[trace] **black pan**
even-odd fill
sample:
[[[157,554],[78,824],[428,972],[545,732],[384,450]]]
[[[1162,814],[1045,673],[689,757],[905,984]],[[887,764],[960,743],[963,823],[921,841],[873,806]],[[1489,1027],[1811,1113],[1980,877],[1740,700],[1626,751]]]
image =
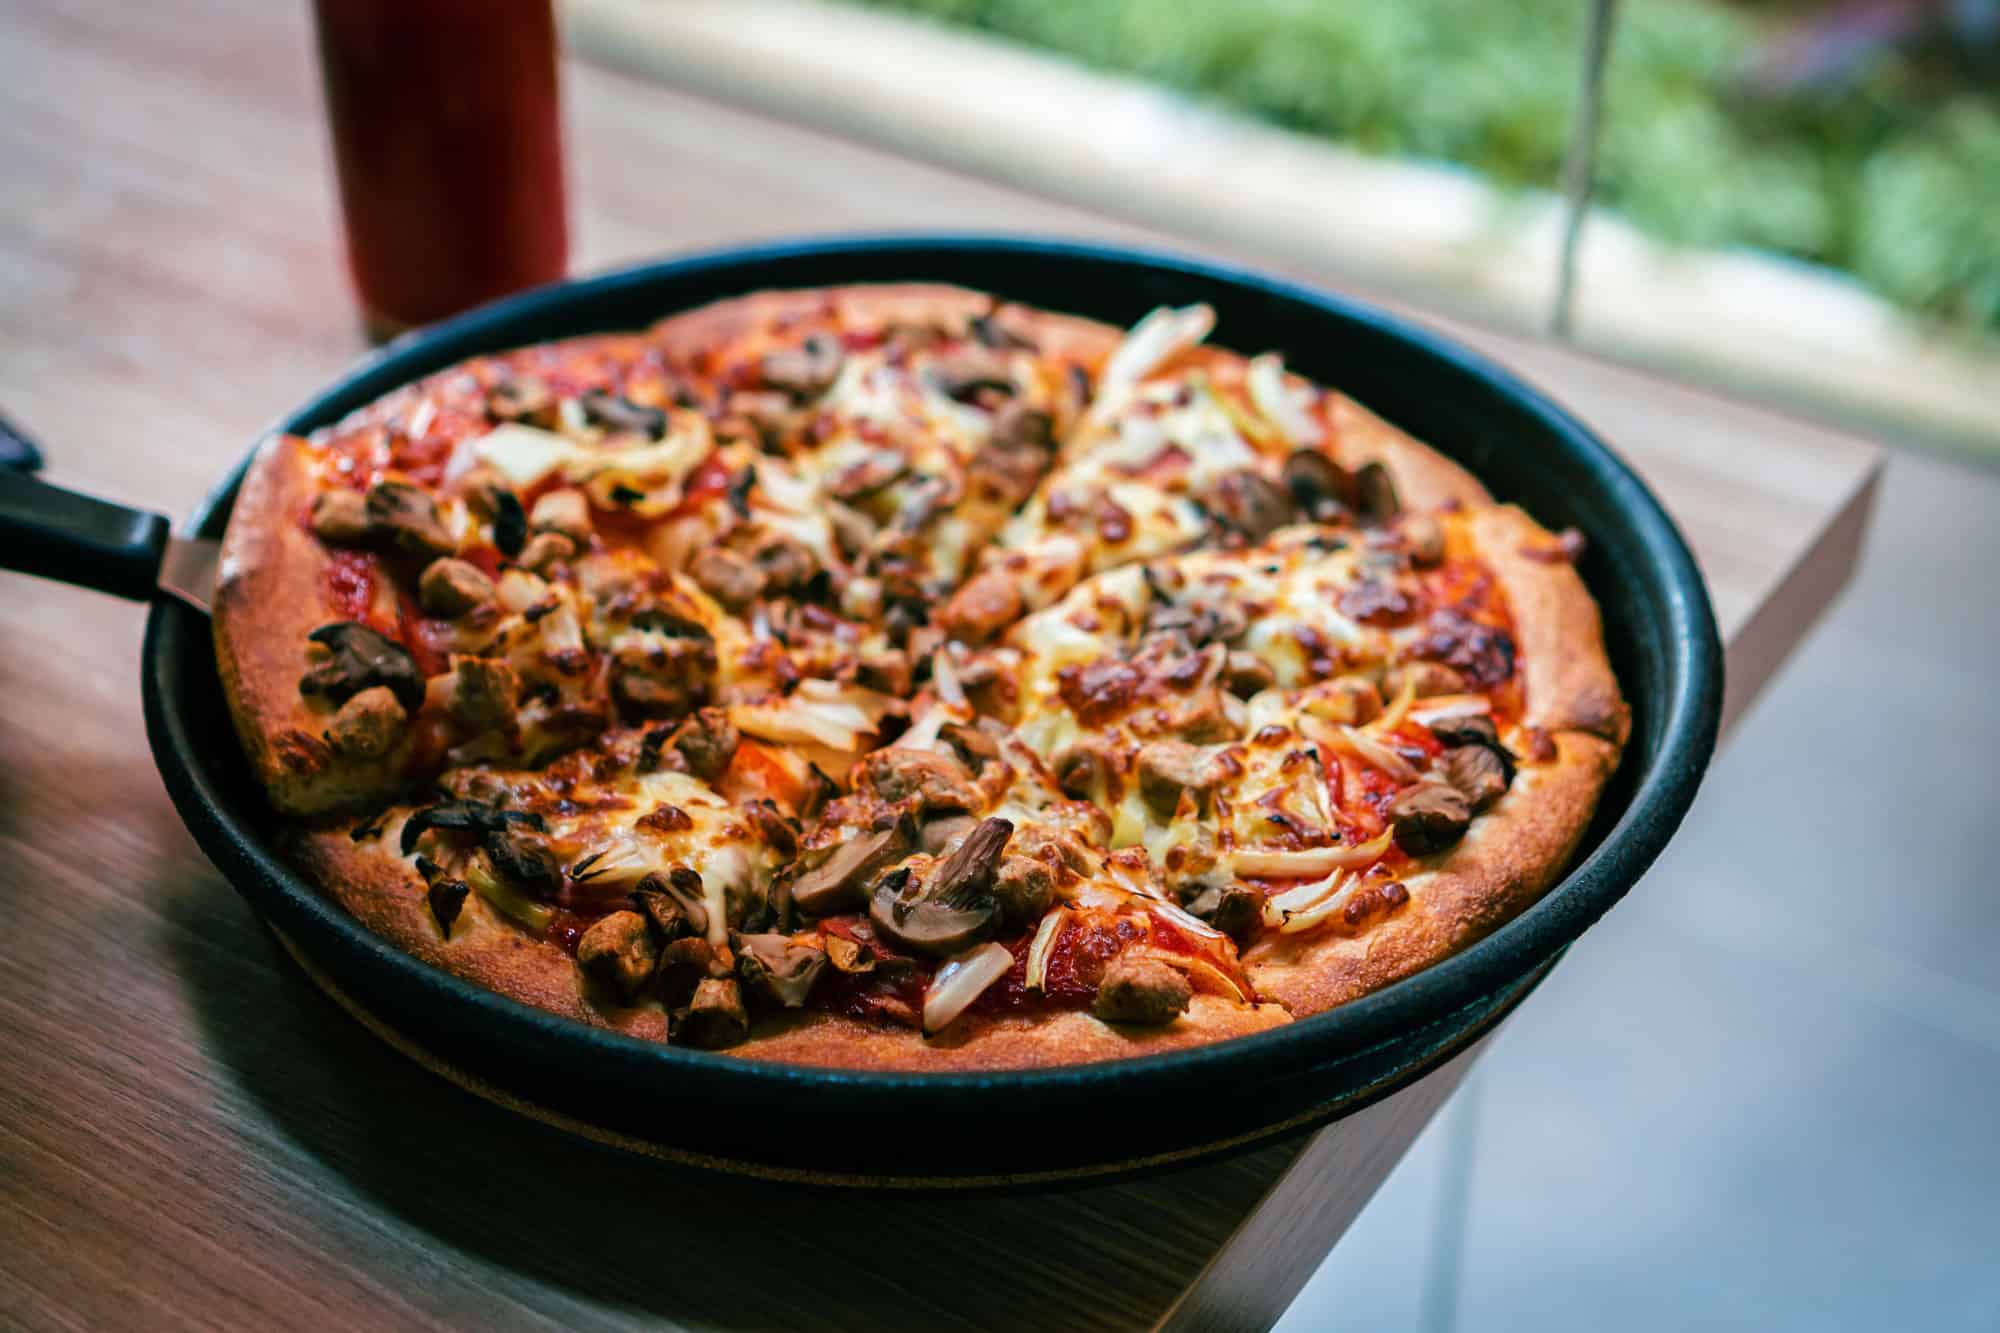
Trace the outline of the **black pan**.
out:
[[[1674,525],[1628,467],[1577,421],[1511,375],[1439,336],[1363,305],[1253,273],[1128,249],[1049,241],[949,236],[780,243],[656,263],[529,292],[391,343],[272,427],[310,433],[401,384],[479,353],[590,332],[639,328],[668,313],[759,288],[912,279],[956,283],[1125,325],[1160,303],[1210,302],[1220,315],[1215,342],[1249,352],[1276,348],[1299,373],[1333,384],[1461,462],[1550,527],[1576,526],[1589,538],[1580,570],[1602,605],[1611,657],[1633,705],[1633,740],[1572,871],[1532,909],[1456,957],[1342,1008],[1267,1032],[1181,1053],[1053,1070],[982,1075],[883,1074],[789,1067],[640,1042],[540,1013],[419,963],[361,928],[274,854],[277,822],[238,753],[217,681],[207,621],[196,609],[156,594],[165,523],[18,479],[0,486],[4,564],[154,600],[142,653],[145,712],[152,749],[176,806],[206,853],[323,987],[396,1045],[485,1095],[602,1139],[685,1161],[788,1178],[877,1185],[1031,1184],[1149,1168],[1243,1147],[1344,1115],[1416,1077],[1484,1033],[1649,866],[1687,811],[1716,739],[1722,654],[1702,579]],[[239,465],[192,518],[195,536],[220,536],[242,473]]]

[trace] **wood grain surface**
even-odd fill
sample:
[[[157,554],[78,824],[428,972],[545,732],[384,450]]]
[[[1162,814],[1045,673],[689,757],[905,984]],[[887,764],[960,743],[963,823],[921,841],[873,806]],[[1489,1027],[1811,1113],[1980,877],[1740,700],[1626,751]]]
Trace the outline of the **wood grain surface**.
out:
[[[522,1121],[438,1081],[377,1042],[302,980],[179,826],[147,754],[138,701],[139,608],[56,585],[0,574],[0,883],[11,911],[0,970],[0,1322],[43,1328],[818,1326],[1261,1327],[1275,1318],[1476,1055],[1314,1138],[1136,1183],[1035,1196],[911,1200],[862,1198],[718,1179],[633,1160]],[[344,276],[304,5],[215,0],[149,5],[15,1],[0,14],[0,409],[42,439],[55,481],[181,515],[272,418],[362,351]],[[711,243],[862,227],[972,227],[1163,239],[1014,191],[575,63],[565,70],[580,270]],[[1542,384],[1608,433],[1656,484],[1698,548],[1732,644],[1732,701],[1744,701],[1821,611],[1854,559],[1877,458],[1867,444],[1530,342],[1448,326]]]

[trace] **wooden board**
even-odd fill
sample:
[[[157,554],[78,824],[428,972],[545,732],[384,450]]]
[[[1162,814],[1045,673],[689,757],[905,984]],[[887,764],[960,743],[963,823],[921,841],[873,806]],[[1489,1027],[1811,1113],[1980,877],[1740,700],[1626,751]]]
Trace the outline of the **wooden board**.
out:
[[[0,879],[13,914],[0,957],[0,1312],[33,1327],[620,1327],[647,1324],[1118,1327],[1254,1327],[1275,1318],[1476,1055],[1312,1139],[1143,1182],[1045,1196],[915,1201],[844,1198],[680,1173],[557,1136],[457,1092],[379,1044],[302,981],[180,828],[146,752],[137,694],[138,608],[70,589],[0,574]],[[0,103],[0,407],[48,447],[51,480],[179,514],[270,420],[362,350],[344,282],[304,6],[221,0],[154,6],[19,1],[0,12]],[[1165,240],[1064,206],[690,96],[573,64],[566,75],[580,269],[702,245],[810,231],[960,226]],[[1867,444],[1537,344],[1447,325],[1548,388],[1604,430],[1654,481],[1698,548],[1731,640],[1732,701],[1744,701],[1823,608],[1853,560],[1877,458]]]

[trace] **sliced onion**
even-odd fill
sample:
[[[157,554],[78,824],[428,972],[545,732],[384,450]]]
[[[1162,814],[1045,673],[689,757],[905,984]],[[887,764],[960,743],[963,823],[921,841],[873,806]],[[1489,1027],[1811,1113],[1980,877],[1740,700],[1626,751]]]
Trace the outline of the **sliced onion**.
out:
[[[581,631],[573,608],[566,602],[559,602],[554,609],[541,619],[539,626],[545,651],[558,656],[582,651],[584,647]]]
[[[1300,403],[1300,394],[1285,381],[1281,357],[1267,353],[1251,359],[1248,366],[1247,385],[1251,399],[1261,414],[1295,447],[1317,445],[1323,437],[1319,424],[1308,415]]]
[[[845,705],[858,711],[871,723],[878,722],[884,714],[898,707],[900,703],[894,696],[855,685],[845,685],[825,679],[809,678],[798,682],[793,696],[821,703]]]
[[[1366,881],[1357,875],[1349,878],[1338,890],[1307,910],[1291,914],[1279,928],[1279,933],[1286,935],[1298,934],[1318,927],[1336,913],[1344,909],[1356,890]]]
[[[1433,695],[1412,706],[1409,715],[1411,720],[1426,726],[1439,719],[1482,713],[1491,714],[1492,702],[1484,696],[1472,694]]]
[[[1025,988],[1032,990],[1044,989],[1049,955],[1068,915],[1068,908],[1058,905],[1045,914],[1030,945],[1026,958]]]
[[[771,703],[735,705],[729,709],[730,720],[743,732],[762,739],[785,742],[808,742],[824,745],[833,750],[852,751],[860,745],[862,734],[873,730],[873,724],[852,705],[817,703],[809,699],[790,698]]]
[[[1202,303],[1178,309],[1160,306],[1136,323],[1107,361],[1088,415],[1093,422],[1100,422],[1122,410],[1129,400],[1133,386],[1175,354],[1202,341],[1216,323],[1214,309]]]
[[[1403,685],[1395,699],[1374,719],[1367,724],[1367,732],[1377,735],[1387,734],[1398,726],[1409,711],[1416,697],[1416,677],[1414,672],[1405,672]]]
[[[1348,872],[1337,871],[1323,879],[1308,883],[1267,898],[1262,908],[1262,918],[1265,925],[1271,927],[1280,926],[1292,916],[1315,907],[1328,896],[1338,891]]]
[[[605,890],[629,890],[648,874],[665,869],[664,863],[657,854],[621,836],[576,861],[571,868],[571,878],[593,892]]]
[[[934,1033],[949,1025],[993,983],[1006,974],[1012,966],[1012,954],[1004,945],[988,942],[950,958],[934,975],[924,1001],[922,1024],[925,1033]]]
[[[1339,744],[1378,769],[1401,782],[1413,782],[1419,777],[1418,770],[1398,752],[1379,740],[1351,727],[1341,725],[1333,728]]]
[[[1233,976],[1210,959],[1199,954],[1184,954],[1143,946],[1127,950],[1127,956],[1136,956],[1156,960],[1190,975],[1190,979],[1207,992],[1229,996],[1239,1003],[1249,1003],[1252,997]]]
[[[1148,901],[1149,908],[1165,917],[1178,927],[1199,937],[1213,940],[1225,938],[1224,934],[1184,909],[1162,898],[1155,898]]]
[[[939,698],[946,704],[954,706],[968,706],[968,701],[964,693],[949,651],[941,649],[933,655],[931,662],[933,683]]]
[[[548,586],[541,578],[527,571],[516,568],[510,568],[501,572],[497,584],[496,597],[503,609],[511,614],[520,614],[541,601],[547,594]]]
[[[1393,831],[1386,831],[1368,842],[1349,846],[1330,846],[1298,850],[1246,849],[1234,852],[1231,863],[1233,872],[1240,877],[1284,878],[1323,877],[1337,870],[1366,867],[1386,853],[1393,839]]]

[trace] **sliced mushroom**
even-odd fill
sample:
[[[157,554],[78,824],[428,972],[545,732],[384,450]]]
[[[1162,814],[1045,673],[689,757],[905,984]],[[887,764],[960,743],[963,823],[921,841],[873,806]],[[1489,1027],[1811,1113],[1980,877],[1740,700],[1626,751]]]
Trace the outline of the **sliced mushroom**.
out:
[[[1296,513],[1291,494],[1258,472],[1247,468],[1224,473],[1214,478],[1195,498],[1226,528],[1243,535],[1252,544],[1261,541],[1273,531],[1295,519]]]
[[[451,928],[462,912],[463,905],[470,893],[470,886],[462,879],[439,877],[430,882],[426,892],[426,902],[443,935],[449,938]]]
[[[704,936],[708,928],[708,917],[702,879],[691,867],[675,867],[665,876],[650,873],[639,881],[630,895],[638,909],[644,913],[662,939],[670,942],[684,935]]]
[[[1171,1022],[1187,1009],[1194,993],[1187,977],[1179,970],[1159,960],[1126,953],[1115,957],[1105,969],[1092,1008],[1094,1015],[1107,1022],[1154,1025]]]
[[[517,884],[534,889],[553,889],[556,883],[558,859],[550,849],[546,835],[523,824],[508,823],[486,834],[483,845],[496,870]]]
[[[946,396],[962,401],[970,401],[983,392],[1015,393],[1009,359],[1004,352],[975,343],[938,358],[928,370],[932,380]]]
[[[1392,825],[1397,846],[1412,856],[1426,855],[1453,847],[1464,835],[1471,820],[1471,807],[1465,796],[1442,779],[1432,779],[1407,789],[1392,799],[1384,811]]]
[[[1490,716],[1482,712],[1441,717],[1431,723],[1429,729],[1439,742],[1447,747],[1474,745],[1498,749],[1502,749],[1497,730]]]
[[[1261,918],[1262,895],[1236,881],[1207,885],[1184,903],[1186,910],[1240,942],[1247,940]]]
[[[433,561],[426,567],[419,581],[419,603],[427,615],[446,619],[456,618],[492,601],[495,593],[494,583],[477,566],[460,559],[445,557]]]
[[[428,830],[439,829],[492,833],[516,824],[536,832],[545,828],[541,817],[530,812],[504,809],[476,800],[463,799],[442,802],[414,811],[404,822],[400,836],[400,848],[404,855],[412,854],[421,835]]]
[[[1298,449],[1288,457],[1283,468],[1283,479],[1299,509],[1315,521],[1326,522],[1337,520],[1347,511],[1344,499],[1350,492],[1349,478],[1335,462],[1315,450]]]
[[[1508,765],[1499,752],[1484,745],[1466,745],[1447,751],[1440,759],[1437,770],[1467,801],[1473,813],[1481,813],[1508,791],[1511,779]]]
[[[580,404],[587,421],[614,431],[637,433],[656,440],[664,436],[667,423],[666,413],[658,408],[639,404],[619,395],[593,390],[582,394]]]
[[[345,489],[322,492],[314,501],[311,514],[311,526],[316,535],[330,544],[355,547],[369,540],[372,530],[366,499],[361,493]]]
[[[991,888],[1013,823],[1002,818],[988,818],[966,835],[952,855],[921,878],[905,867],[879,880],[869,906],[870,919],[877,930],[904,949],[936,956],[955,953],[989,934],[1001,915]]]
[[[380,685],[388,688],[407,713],[415,713],[422,705],[425,692],[425,678],[407,649],[372,628],[352,621],[331,623],[314,630],[307,638],[328,650],[328,656],[312,666],[299,683],[301,694],[322,696],[339,706],[360,692]]]
[[[1394,482],[1387,467],[1378,461],[1370,461],[1357,470],[1354,477],[1357,511],[1362,520],[1369,523],[1384,523],[1395,517],[1401,508]]]
[[[577,552],[577,544],[568,537],[556,532],[543,532],[526,541],[519,549],[517,562],[521,568],[538,574],[547,571],[552,565],[570,558]]]
[[[487,391],[486,412],[495,421],[512,421],[546,427],[556,424],[558,406],[555,396],[546,382],[534,376],[520,375],[504,378]]]
[[[659,959],[659,947],[644,916],[637,912],[620,910],[601,918],[584,932],[577,944],[576,961],[585,973],[614,990],[622,1003],[631,1004],[652,976]]]
[[[695,988],[686,1013],[681,1017],[672,1034],[673,1041],[705,1049],[720,1049],[736,1044],[749,1036],[749,1021],[737,982],[732,979],[707,978],[701,981]]]
[[[433,499],[422,490],[401,482],[381,481],[369,488],[365,503],[373,538],[410,554],[423,557],[450,555],[456,544],[444,527]]]
[[[827,954],[817,945],[780,934],[738,934],[731,939],[737,955],[738,974],[749,997],[772,1007],[794,1009],[802,1007],[827,963]]]
[[[823,916],[860,907],[867,883],[881,870],[906,854],[915,838],[909,821],[901,819],[887,828],[874,830],[840,844],[823,863],[798,875],[791,883],[792,902],[802,911],[813,916]]]
[[[946,855],[956,843],[975,827],[978,821],[970,814],[950,813],[939,815],[926,820],[918,827],[917,850],[934,857]]]
[[[761,363],[762,380],[766,387],[786,393],[800,399],[816,398],[830,388],[839,375],[845,356],[840,344],[830,336],[818,334],[806,338],[800,347],[767,353]]]
[[[1149,806],[1163,817],[1170,817],[1177,807],[1182,792],[1191,790],[1200,800],[1224,780],[1225,773],[1216,753],[1182,741],[1164,739],[1150,742],[1138,750],[1136,768],[1141,794]]]
[[[1255,654],[1244,650],[1230,650],[1225,660],[1223,680],[1230,692],[1240,698],[1248,698],[1276,684],[1275,670]]]

